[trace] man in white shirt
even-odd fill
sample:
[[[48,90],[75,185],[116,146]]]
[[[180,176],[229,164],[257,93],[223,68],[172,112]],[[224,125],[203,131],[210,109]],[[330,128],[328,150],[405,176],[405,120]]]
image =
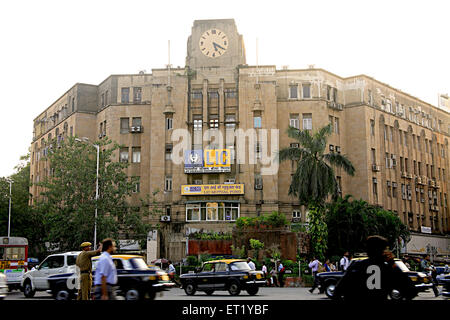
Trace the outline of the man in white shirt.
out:
[[[312,294],[314,290],[314,289],[318,287],[318,281],[317,274],[319,267],[320,263],[318,259],[315,257],[313,257],[313,261],[310,262],[308,266],[312,271],[312,274],[314,278],[314,282],[313,287],[309,290]]]
[[[256,266],[255,265],[252,261],[251,258],[248,258],[247,261],[248,264],[252,271],[253,269],[253,271],[256,270]]]
[[[350,261],[348,257],[349,257],[349,251],[345,252],[343,257],[341,258],[340,263],[340,270],[345,271],[346,271],[349,265]]]
[[[102,249],[103,253],[100,257],[96,267],[94,283],[95,287],[94,294],[95,299],[108,300],[115,300],[115,291],[114,287],[117,283],[117,272],[116,267],[111,256],[116,250],[115,242],[111,239],[105,239],[102,243]]]

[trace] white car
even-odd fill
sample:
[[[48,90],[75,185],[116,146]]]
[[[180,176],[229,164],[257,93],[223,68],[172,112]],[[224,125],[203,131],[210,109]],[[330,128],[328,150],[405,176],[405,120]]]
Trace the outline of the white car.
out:
[[[45,291],[50,289],[47,278],[52,275],[75,272],[75,264],[77,256],[82,251],[76,251],[72,252],[49,255],[41,264],[24,274],[21,283],[21,287],[25,297],[30,298],[34,296],[36,291]]]
[[[7,284],[7,277],[2,273],[0,273],[0,300],[3,300],[6,296],[8,287]]]

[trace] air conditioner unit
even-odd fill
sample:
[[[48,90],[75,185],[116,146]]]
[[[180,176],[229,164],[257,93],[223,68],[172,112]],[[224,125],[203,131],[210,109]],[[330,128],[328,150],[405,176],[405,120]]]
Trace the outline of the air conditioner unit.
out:
[[[330,144],[329,146],[329,150],[332,151],[334,151],[334,146]]]
[[[336,147],[335,149],[338,154],[339,152],[340,154],[341,150],[340,146],[336,146]]]
[[[408,200],[412,200],[412,197],[410,196],[408,196]]]
[[[423,198],[422,197],[420,201],[423,203],[425,202],[425,199]]]
[[[397,187],[397,183],[395,182],[393,182],[392,185],[393,187]]]
[[[373,182],[375,183],[379,182],[377,180],[377,178],[373,178]]]
[[[167,215],[163,215],[165,216],[161,216],[161,221],[164,222],[169,222],[171,221],[171,217]]]
[[[258,190],[262,190],[263,187],[262,184],[255,184],[255,189]]]
[[[98,137],[100,140],[103,136],[101,132],[98,136]]]
[[[235,184],[235,179],[228,179],[223,183],[226,184]]]
[[[379,166],[375,164],[373,164],[372,167],[372,171],[377,172],[381,171],[380,170],[380,166]]]
[[[138,133],[142,132],[142,126],[132,126],[131,128],[131,132],[134,133]]]
[[[297,222],[301,222],[301,218],[297,218],[299,217],[295,218],[292,218],[292,222],[295,222],[293,223]]]
[[[337,104],[337,109],[339,110],[343,110],[343,105],[341,104]]]

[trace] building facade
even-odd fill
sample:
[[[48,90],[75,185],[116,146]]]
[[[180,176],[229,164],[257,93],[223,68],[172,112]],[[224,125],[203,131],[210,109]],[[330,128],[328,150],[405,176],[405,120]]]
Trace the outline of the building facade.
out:
[[[293,222],[307,222],[307,212],[288,191],[295,168],[292,162],[276,163],[275,152],[296,142],[285,133],[289,126],[315,130],[331,122],[333,130],[327,150],[346,154],[356,168],[355,177],[336,170],[340,193],[352,195],[396,213],[412,232],[427,233],[442,237],[450,232],[449,193],[449,164],[450,114],[444,110],[424,102],[406,93],[365,75],[343,78],[322,69],[279,70],[274,66],[250,66],[246,64],[243,37],[238,32],[233,19],[222,20],[196,20],[187,43],[186,67],[182,68],[153,69],[151,74],[112,75],[98,85],[76,84],[35,119],[32,147],[31,180],[36,183],[52,171],[45,159],[49,140],[66,136],[88,137],[92,141],[108,137],[122,145],[116,156],[116,160],[129,162],[128,176],[139,177],[139,183],[130,199],[130,204],[139,206],[141,199],[159,190],[155,197],[163,215],[149,214],[149,220],[160,224],[159,255],[175,260],[185,256],[186,248],[186,234],[197,231],[229,232],[239,216],[253,216],[274,211],[281,211]],[[30,191],[34,198],[39,195],[40,189],[33,185]]]

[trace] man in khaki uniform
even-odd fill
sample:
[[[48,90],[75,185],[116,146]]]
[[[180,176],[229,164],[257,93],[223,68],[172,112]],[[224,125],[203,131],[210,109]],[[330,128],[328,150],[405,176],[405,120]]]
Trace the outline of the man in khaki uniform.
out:
[[[79,269],[80,273],[80,288],[78,292],[77,300],[90,300],[92,283],[92,265],[91,258],[95,256],[100,255],[101,251],[101,244],[98,249],[94,251],[91,251],[92,244],[89,242],[83,242],[80,247],[82,248],[82,252],[78,256],[76,260],[76,265]]]

